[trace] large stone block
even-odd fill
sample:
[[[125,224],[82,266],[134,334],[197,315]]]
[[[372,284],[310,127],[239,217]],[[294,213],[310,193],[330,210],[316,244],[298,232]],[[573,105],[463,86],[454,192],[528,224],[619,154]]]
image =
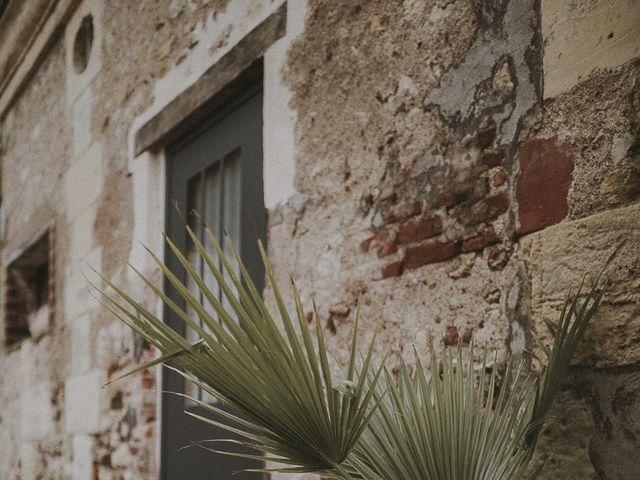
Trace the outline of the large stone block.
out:
[[[541,480],[597,480],[598,477],[589,457],[589,444],[596,431],[592,412],[589,403],[589,399],[574,389],[567,389],[559,393],[546,421],[537,446],[533,461],[536,468],[542,467]]]
[[[82,94],[76,99],[71,108],[73,140],[73,152],[74,158],[80,157],[92,143],[92,117],[93,97],[91,88],[86,88]]]
[[[36,442],[27,442],[20,445],[20,480],[37,480],[42,477],[43,464],[42,457],[38,450],[38,446]]]
[[[586,338],[576,356],[576,363],[600,366],[628,365],[640,362],[640,266],[640,204],[609,211],[575,221],[562,223],[522,238],[519,255],[525,262],[531,282],[533,326],[540,336],[550,337],[542,319],[557,320],[565,297],[571,290],[575,291],[586,274],[591,279],[601,271],[609,257],[616,249],[620,248],[606,272],[611,284],[598,313],[587,331]]]
[[[71,334],[71,352],[70,373],[73,375],[84,373],[92,368],[94,355],[94,344],[93,339],[94,325],[93,316],[90,314],[85,314],[70,324]]]
[[[92,295],[87,278],[91,273],[90,267],[99,269],[102,261],[102,250],[98,248],[86,255],[83,261],[79,261],[70,265],[67,270],[63,293],[63,309],[65,322],[72,322],[88,312],[95,311],[100,308],[100,304]],[[99,286],[102,284],[95,274],[91,279]]]
[[[97,200],[101,196],[104,180],[104,174],[102,152],[102,146],[98,143],[94,143],[87,151],[83,153],[77,161],[66,171],[63,184],[64,192],[65,211],[69,219],[73,220],[83,211]]]
[[[600,0],[580,2],[569,2],[565,0],[543,0],[541,5],[544,52],[543,66],[544,70],[544,98],[553,97],[569,89],[584,79],[596,68],[612,68],[640,55],[640,0]]]
[[[640,406],[637,400],[640,396],[640,368],[628,368],[602,369],[580,368],[571,373],[562,392],[558,396],[543,430],[534,461],[537,464],[545,463],[541,479],[583,480],[588,479],[626,480],[640,478],[640,459],[636,453],[640,435]]]
[[[86,374],[72,377],[65,382],[65,427],[69,433],[78,434],[91,434],[98,433],[101,429],[102,414],[106,403],[106,397],[105,392],[102,388],[105,382],[106,374],[101,371],[95,370]]]
[[[72,475],[72,480],[86,480],[94,477],[93,474],[93,440],[91,436],[85,435],[75,435],[73,438],[73,452]]]
[[[47,436],[54,428],[54,409],[51,401],[52,391],[51,387],[49,383],[41,383],[24,391],[21,396],[21,435],[24,440],[40,440]]]

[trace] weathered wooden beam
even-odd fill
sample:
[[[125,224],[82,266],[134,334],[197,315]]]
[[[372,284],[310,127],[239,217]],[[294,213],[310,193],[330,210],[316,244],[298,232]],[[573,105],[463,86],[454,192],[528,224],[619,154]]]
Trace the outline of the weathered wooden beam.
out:
[[[274,13],[262,22],[208,70],[192,85],[172,101],[156,115],[143,125],[135,134],[135,156],[147,150],[156,150],[165,146],[175,140],[195,126],[228,99],[253,83],[262,75],[262,56],[269,46],[284,35],[286,27],[286,2]]]

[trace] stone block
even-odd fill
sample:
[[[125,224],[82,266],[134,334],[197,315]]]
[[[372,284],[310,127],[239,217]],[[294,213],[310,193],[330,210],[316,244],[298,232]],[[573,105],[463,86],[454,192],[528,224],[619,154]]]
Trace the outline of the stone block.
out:
[[[70,240],[68,252],[69,264],[79,264],[86,258],[94,248],[94,235],[97,210],[94,205],[90,208],[85,208],[81,213],[80,212],[70,224]]]
[[[49,383],[41,383],[25,390],[21,396],[21,433],[22,439],[27,441],[43,439],[54,429],[54,409],[51,400],[52,390]]]
[[[539,440],[533,460],[535,467],[542,467],[541,480],[597,480],[598,477],[591,463],[589,455],[589,443],[596,430],[588,398],[573,389],[568,389],[559,393],[546,421]]]
[[[541,24],[544,47],[543,67],[544,71],[544,98],[550,98],[568,90],[584,79],[596,68],[611,68],[640,56],[640,5],[637,0],[600,0],[584,2],[568,2],[564,0],[543,0],[541,4]]]
[[[94,461],[93,456],[93,440],[91,436],[85,435],[74,435],[72,444],[73,452],[72,475],[72,480],[85,480],[94,478],[93,473],[94,468],[93,465]]]
[[[102,153],[102,148],[99,143],[95,143],[78,158],[65,173],[63,185],[64,191],[65,212],[70,220],[74,219],[89,206],[96,202],[102,192],[104,176]]]
[[[69,433],[78,434],[94,434],[99,432],[101,428],[101,418],[107,402],[106,392],[102,388],[105,382],[106,376],[102,371],[95,370],[89,373],[69,378],[65,383],[65,427]]]
[[[584,341],[576,356],[576,363],[602,367],[635,364],[640,360],[640,245],[640,204],[609,211],[575,221],[565,222],[521,238],[519,256],[525,263],[531,283],[533,327],[539,335],[549,337],[548,329],[544,325],[543,318],[557,321],[565,296],[571,291],[577,289],[584,276],[592,278],[601,271],[610,255],[618,248],[620,248],[606,272],[611,284],[598,312],[588,330]]]
[[[71,375],[77,375],[90,370],[93,365],[94,341],[93,337],[94,333],[94,323],[92,314],[84,314],[70,324],[71,336],[71,359],[69,371]]]
[[[43,461],[39,452],[37,442],[27,442],[20,445],[20,480],[36,480],[42,477]]]
[[[71,109],[72,121],[73,145],[73,155],[74,159],[78,158],[85,152],[92,142],[92,110],[93,98],[91,88],[87,88],[74,102]]]
[[[63,291],[63,309],[65,322],[71,322],[77,319],[82,315],[101,308],[100,304],[91,294],[90,287],[87,281],[88,276],[98,285],[102,284],[95,275],[91,276],[90,266],[99,269],[101,265],[102,253],[102,249],[96,249],[85,256],[84,260],[74,263],[68,268]]]

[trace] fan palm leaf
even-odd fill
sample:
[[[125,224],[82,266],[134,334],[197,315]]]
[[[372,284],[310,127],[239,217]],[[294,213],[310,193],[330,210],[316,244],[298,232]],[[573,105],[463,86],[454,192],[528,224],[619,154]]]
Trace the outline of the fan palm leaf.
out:
[[[383,369],[371,370],[375,335],[366,352],[360,376],[356,372],[358,308],[355,315],[349,363],[344,369],[330,365],[322,327],[316,310],[315,336],[311,331],[295,284],[290,284],[295,309],[290,313],[261,244],[260,249],[279,313],[279,324],[271,314],[235,250],[231,252],[240,268],[238,273],[211,231],[207,230],[207,238],[221,264],[219,268],[215,258],[189,227],[187,232],[224,296],[224,303],[209,287],[202,276],[170,239],[166,239],[168,247],[178,259],[185,273],[203,295],[201,303],[192,290],[153,253],[149,252],[185,306],[180,305],[135,268],[140,280],[179,318],[201,338],[193,345],[156,315],[108,279],[101,277],[115,293],[115,298],[103,292],[104,302],[114,314],[162,352],[161,357],[138,368],[133,372],[161,362],[172,362],[178,372],[222,402],[230,411],[192,399],[216,417],[201,419],[243,436],[246,445],[266,453],[269,459],[285,465],[279,470],[307,472],[344,472],[342,465],[364,429],[375,407],[374,391],[368,386],[367,373],[372,373],[375,385]]]

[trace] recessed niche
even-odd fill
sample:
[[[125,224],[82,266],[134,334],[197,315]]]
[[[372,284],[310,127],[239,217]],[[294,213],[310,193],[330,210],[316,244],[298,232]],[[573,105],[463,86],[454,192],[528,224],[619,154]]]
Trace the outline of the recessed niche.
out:
[[[75,36],[73,47],[73,66],[77,74],[83,73],[86,69],[89,63],[94,36],[94,32],[93,19],[91,15],[87,15],[82,20]]]

